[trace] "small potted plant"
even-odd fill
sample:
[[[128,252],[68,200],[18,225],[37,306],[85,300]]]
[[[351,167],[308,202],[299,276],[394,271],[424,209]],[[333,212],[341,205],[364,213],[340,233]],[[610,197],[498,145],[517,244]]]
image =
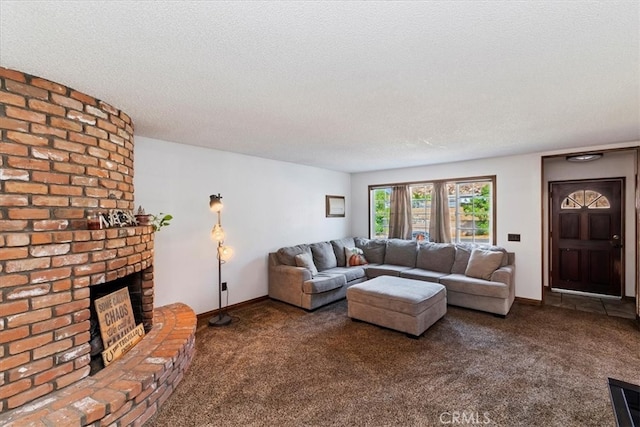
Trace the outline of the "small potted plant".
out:
[[[138,225],[143,226],[150,225],[151,221],[151,215],[147,214],[146,215],[145,209],[141,206],[139,206],[137,211],[135,215],[136,220]]]
[[[150,215],[151,217],[151,225],[153,225],[154,229],[154,231],[159,231],[162,227],[169,226],[170,222],[169,221],[173,219],[173,216],[169,214],[160,213],[157,215]]]

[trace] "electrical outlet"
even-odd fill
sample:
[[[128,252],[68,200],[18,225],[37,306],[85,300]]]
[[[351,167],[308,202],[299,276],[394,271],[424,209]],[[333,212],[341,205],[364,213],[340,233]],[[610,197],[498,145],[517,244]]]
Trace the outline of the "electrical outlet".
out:
[[[221,290],[223,291],[227,291],[227,282],[222,282]]]
[[[520,234],[513,234],[509,233],[508,236],[508,241],[514,241],[519,242],[521,241],[521,237]]]

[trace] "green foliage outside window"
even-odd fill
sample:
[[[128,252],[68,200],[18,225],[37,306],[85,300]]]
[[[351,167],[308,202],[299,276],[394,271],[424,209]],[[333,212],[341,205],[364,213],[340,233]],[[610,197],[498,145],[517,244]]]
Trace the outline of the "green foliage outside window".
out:
[[[375,221],[375,236],[385,235],[386,236],[388,232],[388,224],[386,223],[390,213],[389,199],[389,195],[386,189],[379,189],[374,191],[374,199]]]
[[[480,190],[480,194],[473,196],[470,202],[464,202],[460,204],[464,213],[473,216],[475,225],[474,235],[489,235],[490,211],[490,184],[484,184]]]

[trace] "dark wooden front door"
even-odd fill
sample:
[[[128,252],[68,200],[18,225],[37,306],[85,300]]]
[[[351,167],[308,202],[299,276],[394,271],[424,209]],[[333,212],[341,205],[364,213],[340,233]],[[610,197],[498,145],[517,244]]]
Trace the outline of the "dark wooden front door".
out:
[[[554,182],[550,183],[551,211],[551,288],[561,289],[616,296],[622,296],[623,213],[622,198],[624,183],[624,177],[614,179]]]

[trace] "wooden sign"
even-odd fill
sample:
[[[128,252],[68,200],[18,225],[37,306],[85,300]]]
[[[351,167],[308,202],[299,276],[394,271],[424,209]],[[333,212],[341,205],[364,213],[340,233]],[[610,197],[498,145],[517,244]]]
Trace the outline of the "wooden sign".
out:
[[[95,306],[98,317],[101,335],[104,348],[109,348],[136,328],[133,312],[127,287],[95,300]]]
[[[141,341],[145,334],[144,328],[142,324],[138,324],[135,329],[131,331],[111,346],[101,353],[105,367],[125,354],[140,341]]]

